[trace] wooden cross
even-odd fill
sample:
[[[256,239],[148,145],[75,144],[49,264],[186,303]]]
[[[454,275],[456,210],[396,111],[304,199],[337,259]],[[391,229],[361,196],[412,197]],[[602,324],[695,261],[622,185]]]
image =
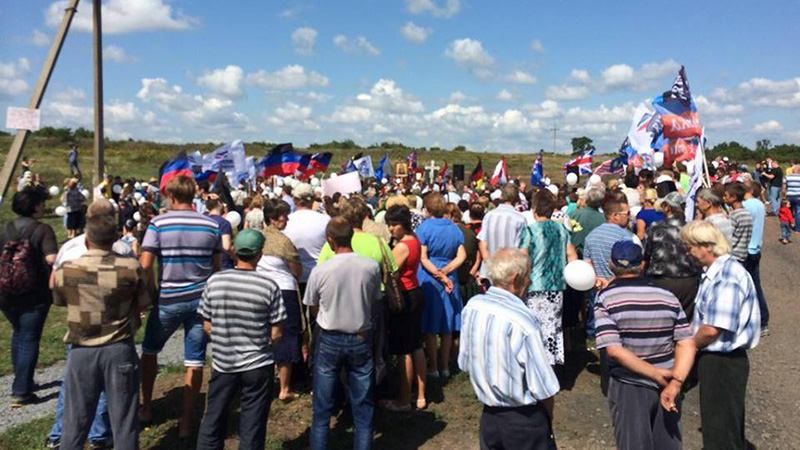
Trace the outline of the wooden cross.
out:
[[[429,172],[430,182],[434,182],[438,173],[438,169],[439,171],[440,167],[435,165],[435,161],[431,159],[430,165],[425,167],[426,171],[428,171]]]

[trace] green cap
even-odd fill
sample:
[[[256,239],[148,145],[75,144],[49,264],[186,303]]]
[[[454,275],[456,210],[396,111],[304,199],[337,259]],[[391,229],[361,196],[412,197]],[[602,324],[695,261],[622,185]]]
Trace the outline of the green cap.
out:
[[[236,254],[243,256],[251,256],[261,251],[265,241],[265,237],[261,232],[254,229],[246,229],[239,232],[236,236],[233,243]]]

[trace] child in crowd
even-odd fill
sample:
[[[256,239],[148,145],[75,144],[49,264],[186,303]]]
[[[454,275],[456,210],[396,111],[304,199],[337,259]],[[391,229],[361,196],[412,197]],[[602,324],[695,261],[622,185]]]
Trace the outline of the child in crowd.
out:
[[[790,207],[790,202],[787,200],[783,200],[779,209],[778,215],[780,224],[781,234],[780,242],[783,244],[789,244],[792,230],[795,226],[794,219]]]

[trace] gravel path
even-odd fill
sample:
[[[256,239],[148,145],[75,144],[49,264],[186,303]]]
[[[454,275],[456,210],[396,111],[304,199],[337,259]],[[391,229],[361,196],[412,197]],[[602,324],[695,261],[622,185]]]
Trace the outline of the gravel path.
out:
[[[61,361],[53,365],[36,371],[35,380],[39,385],[38,395],[43,401],[37,404],[17,409],[10,409],[13,375],[0,376],[0,433],[11,427],[31,421],[54,413],[65,365],[65,361]],[[180,330],[167,342],[163,350],[159,355],[159,364],[164,365],[182,364],[183,358],[183,334]]]

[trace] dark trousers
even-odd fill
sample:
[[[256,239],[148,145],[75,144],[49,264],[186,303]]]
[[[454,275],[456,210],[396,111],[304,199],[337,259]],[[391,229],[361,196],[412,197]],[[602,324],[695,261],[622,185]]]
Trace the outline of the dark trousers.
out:
[[[761,253],[756,254],[749,254],[743,263],[745,268],[751,276],[755,285],[761,316],[761,325],[762,329],[768,326],[769,320],[769,310],[765,299],[760,280],[760,265]]]
[[[612,377],[609,382],[608,401],[618,450],[637,450],[641,449],[664,450],[681,450],[681,434],[679,424],[680,414],[664,410],[660,403],[660,392],[656,389],[621,382]]]
[[[138,404],[139,382],[138,357],[132,339],[97,347],[87,347],[73,346],[69,353],[64,381],[65,385],[65,395],[63,429],[60,449],[65,450],[82,450],[91,425],[94,418],[100,393],[105,390],[107,396],[108,410],[115,449],[130,450],[138,449]]]
[[[541,404],[527,406],[515,407],[496,407],[484,406],[480,421],[480,450],[553,450],[557,448],[551,425],[550,419]]]
[[[259,450],[264,449],[265,445],[267,424],[273,394],[274,374],[274,363],[270,365],[242,372],[232,373],[224,373],[214,370],[209,381],[207,404],[198,435],[197,449],[223,449],[225,440],[229,406],[239,392],[240,393],[239,448]]]
[[[42,335],[43,327],[49,311],[50,305],[47,303],[27,308],[6,307],[2,309],[3,314],[10,323],[13,330],[11,338],[11,358],[14,371],[14,379],[12,385],[12,396],[20,398],[26,397],[32,394],[34,390],[34,373],[38,361],[40,340]]]
[[[746,450],[745,431],[745,403],[746,389],[749,372],[749,361],[745,350],[737,350],[730,353],[699,352],[698,361],[698,373],[703,443],[704,450]]]

